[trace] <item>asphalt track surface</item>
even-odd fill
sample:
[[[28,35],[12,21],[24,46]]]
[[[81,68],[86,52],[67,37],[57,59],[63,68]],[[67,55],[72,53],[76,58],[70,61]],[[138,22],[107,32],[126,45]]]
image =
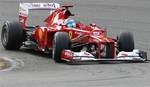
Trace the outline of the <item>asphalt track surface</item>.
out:
[[[20,60],[24,62],[24,67],[20,65],[21,66],[10,71],[4,72],[0,72],[0,87],[150,87],[150,63],[133,63],[111,64],[98,64],[76,65],[71,65],[54,63],[54,61],[47,55],[41,53],[24,50],[16,51],[6,51],[0,44],[0,57],[7,57],[16,60]],[[98,24],[98,25],[102,25],[108,28],[108,32],[110,36],[115,36],[121,31],[132,31],[135,36],[136,48],[146,51],[150,54],[150,37],[149,39],[150,33],[150,0],[72,0],[74,1],[68,0],[61,0],[63,1],[55,0],[59,2],[71,3],[75,4],[75,8],[73,8],[73,12],[83,17],[83,18],[88,19]],[[18,8],[19,1],[15,0],[0,0],[0,27],[2,27],[3,22],[7,20],[14,21],[12,20],[17,20],[17,16]],[[21,0],[24,2],[37,2],[37,0]],[[38,0],[42,2],[47,2],[52,0]],[[36,17],[43,15],[42,13],[37,13]],[[36,22],[38,18],[36,18],[31,21]],[[150,57],[148,54],[148,58]]]

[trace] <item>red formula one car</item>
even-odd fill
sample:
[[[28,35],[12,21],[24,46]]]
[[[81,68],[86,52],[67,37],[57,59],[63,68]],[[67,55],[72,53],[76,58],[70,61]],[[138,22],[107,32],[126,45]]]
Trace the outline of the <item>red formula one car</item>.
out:
[[[74,15],[70,12],[69,8],[73,7],[74,6],[65,5],[61,5],[57,3],[20,3],[19,14],[19,21],[17,22],[5,22],[2,28],[1,40],[4,47],[4,48],[9,50],[18,49],[22,46],[41,51],[48,52],[52,52],[52,58],[53,58],[55,62],[60,62],[65,61],[69,62],[76,61],[100,61],[98,62],[105,61],[125,61],[142,62],[147,61],[147,53],[134,48],[134,39],[132,33],[128,32],[123,32],[118,35],[116,39],[108,37],[106,29],[93,23],[86,25],[84,24],[79,21],[77,22],[69,17]],[[37,26],[30,26],[26,25],[26,21],[30,10],[50,10],[50,14],[49,15],[44,21],[45,25],[43,26],[35,25]]]

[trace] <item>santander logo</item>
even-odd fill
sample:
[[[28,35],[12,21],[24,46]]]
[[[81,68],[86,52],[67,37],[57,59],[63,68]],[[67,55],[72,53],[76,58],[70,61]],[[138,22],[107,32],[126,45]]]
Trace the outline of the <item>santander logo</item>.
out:
[[[72,57],[73,55],[74,54],[70,51],[69,50],[65,50],[64,55],[67,56]]]
[[[63,50],[61,56],[61,58],[70,59],[74,58],[73,57],[73,52],[70,50]]]

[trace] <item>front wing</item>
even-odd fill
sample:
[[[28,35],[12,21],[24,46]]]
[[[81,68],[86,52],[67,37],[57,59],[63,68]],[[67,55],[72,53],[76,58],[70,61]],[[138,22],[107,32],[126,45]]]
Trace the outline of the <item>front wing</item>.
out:
[[[107,61],[117,61],[115,62],[120,61],[121,61],[125,62],[123,61],[130,62],[146,62],[147,60],[147,53],[143,51],[137,50],[139,49],[135,49],[131,52],[127,52],[123,51],[118,53],[115,58],[96,58],[91,54],[88,52],[83,51],[79,52],[73,52],[69,50],[63,50],[62,54],[61,55],[61,59],[68,62],[99,62],[99,63]]]

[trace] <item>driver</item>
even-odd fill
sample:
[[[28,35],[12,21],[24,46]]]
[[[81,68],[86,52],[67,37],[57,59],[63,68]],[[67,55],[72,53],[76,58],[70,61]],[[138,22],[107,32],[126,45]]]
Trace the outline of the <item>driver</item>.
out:
[[[72,14],[71,13],[69,10],[65,10],[64,17],[64,24],[68,27],[76,27],[76,23],[74,19],[73,19],[69,17],[74,15]]]

